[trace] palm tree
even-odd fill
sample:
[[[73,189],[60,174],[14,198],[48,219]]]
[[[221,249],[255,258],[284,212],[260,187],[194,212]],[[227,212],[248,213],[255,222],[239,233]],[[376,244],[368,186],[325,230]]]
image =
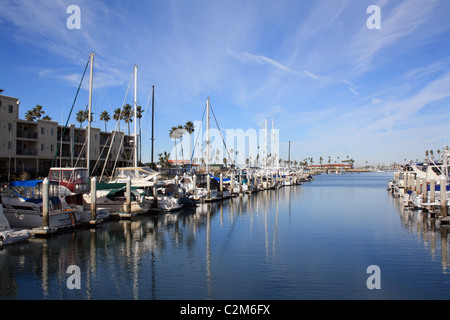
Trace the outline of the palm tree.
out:
[[[169,164],[168,159],[169,161],[170,154],[165,151],[163,152],[165,153],[160,153],[158,154],[159,158],[159,163],[163,168],[167,168]]]
[[[45,112],[41,109],[43,108],[42,105],[37,105],[35,106],[37,107],[33,108],[33,112],[37,119],[40,119],[43,114],[45,114]]]
[[[184,160],[184,152],[182,142],[182,136],[184,135],[185,131],[184,127],[182,125],[178,125],[177,130],[178,137],[180,140],[182,155],[182,160]]]
[[[50,121],[53,119],[48,115],[45,116],[41,119],[44,120]]]
[[[123,111],[122,113],[124,122],[127,123],[128,130],[128,134],[130,134],[130,122],[133,122],[134,111],[132,111],[132,106],[128,104],[127,104],[123,107]]]
[[[177,129],[179,128],[175,127],[172,127],[169,132],[169,135],[171,139],[174,139],[175,147],[175,161],[177,165],[177,149],[176,147],[177,143],[176,145],[177,135]]]
[[[76,121],[80,123],[81,128],[83,123],[87,118],[87,112],[84,111],[86,110],[79,110],[76,115]]]
[[[189,148],[190,152],[189,154],[190,166],[191,164],[192,151],[191,146],[191,135],[194,131],[194,125],[192,121],[187,121],[184,127],[184,128],[189,135]],[[226,166],[226,161],[225,164]]]
[[[106,110],[104,111],[100,114],[100,120],[105,122],[105,133],[107,130],[107,123],[111,118],[108,112]]]
[[[137,106],[136,109],[137,114],[136,115],[137,120],[138,118],[139,124],[139,157],[140,157],[139,161],[141,161],[142,148],[141,137],[141,123],[142,113],[146,110],[142,110],[142,108],[141,106]]]
[[[114,120],[115,120],[119,122],[119,132],[120,130],[120,119],[121,121],[123,119],[123,115],[121,109],[122,108],[117,108],[114,110],[113,119]]]
[[[34,113],[33,110],[29,110],[25,115],[25,119],[28,121],[33,121],[37,118],[36,117]]]

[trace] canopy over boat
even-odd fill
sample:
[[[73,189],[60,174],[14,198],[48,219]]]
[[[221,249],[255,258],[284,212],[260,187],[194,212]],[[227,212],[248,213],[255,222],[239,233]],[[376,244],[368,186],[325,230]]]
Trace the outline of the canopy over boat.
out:
[[[4,203],[9,198],[21,198],[28,202],[41,203],[43,196],[43,180],[37,179],[36,180],[14,181],[10,182],[8,186],[3,191],[1,195]],[[53,181],[49,181],[49,200],[54,204],[60,203],[58,196],[58,183]]]
[[[154,178],[156,176],[160,174],[160,173],[154,170],[153,170],[146,166],[142,166],[144,167],[126,167],[116,168],[115,173],[113,179],[113,181],[119,182],[119,180],[126,179],[129,177],[133,180],[150,180]]]

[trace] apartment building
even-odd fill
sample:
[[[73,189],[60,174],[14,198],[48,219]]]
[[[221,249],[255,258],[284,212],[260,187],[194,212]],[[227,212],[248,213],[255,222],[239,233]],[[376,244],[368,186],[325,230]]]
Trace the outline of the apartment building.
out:
[[[87,167],[87,128],[81,128],[72,124],[66,127],[53,121],[39,119],[35,121],[30,121],[19,119],[19,99],[0,94],[0,181],[6,181],[5,176],[12,174],[18,174],[22,172],[27,172],[33,177],[46,176],[51,166],[72,166]],[[90,169],[96,168],[95,172],[101,172],[108,158],[105,171],[108,175],[114,166],[122,166],[129,165],[133,154],[133,136],[127,135],[120,131],[104,132],[97,128],[91,127]]]

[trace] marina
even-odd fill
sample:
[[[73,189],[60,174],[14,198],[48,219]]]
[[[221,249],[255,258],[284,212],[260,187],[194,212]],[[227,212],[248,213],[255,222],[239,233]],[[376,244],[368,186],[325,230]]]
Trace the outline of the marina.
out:
[[[171,212],[154,215],[141,215],[132,219],[109,221],[89,229],[81,229],[49,238],[31,238],[25,242],[6,247],[0,252],[2,280],[8,282],[2,286],[1,299],[112,299],[173,300],[238,299],[274,300],[321,299],[441,299],[449,296],[448,229],[439,223],[439,219],[410,209],[385,189],[393,172],[374,173],[323,174],[315,176],[313,181],[298,185],[267,190]],[[367,268],[372,265],[380,266],[381,273],[381,290],[371,290],[366,286]],[[66,269],[73,265],[80,267],[80,289],[69,289],[66,284],[70,276]]]
[[[450,2],[442,0],[365,3],[360,1],[187,1],[88,2],[3,0],[0,10],[1,67],[0,112],[0,301],[38,300],[146,300],[145,310],[175,318],[182,316],[250,315],[281,317],[275,301],[291,301],[288,316],[305,311],[296,303],[300,300],[448,300],[450,296],[449,232],[450,228],[450,146],[448,105],[450,98],[449,22]],[[46,307],[29,311],[50,313]]]

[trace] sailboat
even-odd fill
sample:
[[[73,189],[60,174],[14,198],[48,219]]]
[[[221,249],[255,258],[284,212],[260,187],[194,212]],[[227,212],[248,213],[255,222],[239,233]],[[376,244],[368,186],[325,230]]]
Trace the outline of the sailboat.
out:
[[[49,172],[48,179],[59,184],[59,197],[60,201],[65,208],[69,208],[77,210],[79,214],[81,223],[99,224],[110,217],[110,213],[108,209],[104,208],[96,208],[95,217],[92,217],[90,208],[84,205],[83,198],[84,195],[89,193],[90,189],[89,177],[90,167],[90,135],[92,118],[91,120],[93,81],[93,75],[94,53],[90,53],[89,61],[90,67],[89,100],[88,107],[89,107],[88,116],[87,145],[87,168],[81,167],[52,167]]]
[[[144,210],[148,211],[151,208],[166,211],[170,211],[180,209],[183,205],[179,203],[179,199],[173,195],[164,194],[161,190],[165,187],[161,185],[154,185],[154,180],[159,174],[159,172],[153,170],[146,166],[138,166],[138,150],[137,127],[137,74],[138,68],[135,64],[134,69],[134,114],[135,118],[134,125],[134,146],[133,167],[126,167],[116,168],[113,176],[111,180],[101,187],[108,188],[108,184],[126,183],[127,179],[130,178],[132,188],[140,193],[144,195],[142,202],[147,202],[144,204],[135,203],[136,210],[140,213]],[[136,196],[136,200],[141,199]],[[156,204],[156,208],[152,207]],[[153,193],[155,189],[156,194]]]
[[[133,167],[128,167],[116,168],[113,178],[108,183],[125,183],[129,176],[131,180],[131,186],[144,192],[144,199],[148,202],[149,206],[153,208],[153,204],[156,204],[156,209],[164,211],[171,211],[181,209],[183,205],[179,202],[179,197],[175,197],[176,193],[170,193],[165,191],[171,184],[166,185],[164,182],[155,182],[159,172],[153,170],[146,166],[137,166]],[[156,190],[156,195],[154,194]]]
[[[84,224],[91,223],[100,223],[110,218],[110,211],[106,208],[96,208],[96,214],[94,220],[89,207],[83,204],[83,195],[90,193],[90,187],[88,169],[83,167],[52,167],[49,172],[48,179],[59,183],[59,198],[64,207],[76,209],[80,216],[80,223]]]

